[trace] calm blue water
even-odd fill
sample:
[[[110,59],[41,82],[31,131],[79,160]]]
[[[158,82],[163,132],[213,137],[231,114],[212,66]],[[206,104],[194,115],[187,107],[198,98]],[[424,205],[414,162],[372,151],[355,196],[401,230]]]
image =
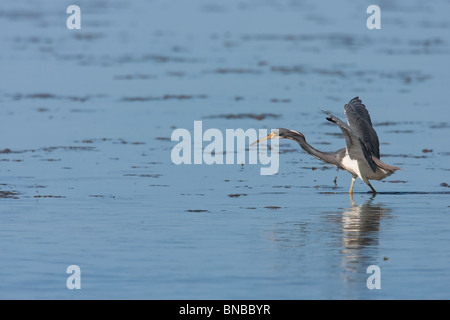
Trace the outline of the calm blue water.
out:
[[[77,1],[82,11],[82,30],[67,30],[65,12],[71,1],[3,1],[0,12],[0,299],[449,299],[450,230],[449,117],[449,1],[380,3],[382,15],[381,30],[366,29],[367,8],[372,2],[258,1]],[[345,146],[338,128],[327,123],[320,109],[329,110],[343,119],[343,105],[356,95],[367,105],[380,139],[382,160],[403,169],[381,182],[371,183],[379,192],[374,198],[365,184],[357,180],[353,202],[347,193],[352,176],[320,163],[291,141],[280,141],[280,165],[278,175],[260,176],[260,165],[173,165],[171,134],[175,128],[193,129],[194,121],[203,120],[203,129],[291,128],[303,132],[309,143],[324,151],[334,151]],[[68,265],[78,265],[81,270],[81,290],[66,289]],[[366,285],[369,265],[380,266],[381,290],[369,290]]]

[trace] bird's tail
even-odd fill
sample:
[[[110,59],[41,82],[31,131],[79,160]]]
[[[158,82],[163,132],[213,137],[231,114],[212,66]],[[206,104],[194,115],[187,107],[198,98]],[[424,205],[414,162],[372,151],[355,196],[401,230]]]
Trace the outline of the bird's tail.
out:
[[[372,159],[376,165],[377,166],[386,172],[387,176],[388,176],[394,173],[395,171],[400,170],[401,170],[401,168],[389,165],[383,162],[379,159],[375,157],[372,154]]]

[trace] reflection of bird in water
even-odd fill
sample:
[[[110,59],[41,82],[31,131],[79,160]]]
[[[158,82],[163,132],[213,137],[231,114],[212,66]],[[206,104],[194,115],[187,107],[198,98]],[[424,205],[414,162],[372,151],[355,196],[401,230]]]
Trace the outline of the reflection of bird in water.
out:
[[[343,262],[346,270],[354,270],[361,266],[368,267],[378,254],[380,223],[382,219],[390,218],[391,209],[385,207],[381,204],[373,204],[374,196],[360,206],[354,202],[353,197],[350,197],[352,203],[351,207],[335,214],[335,220],[340,222],[342,233],[342,244]]]
[[[352,207],[342,211],[342,230],[345,235],[343,238],[344,248],[349,249],[353,249],[369,245],[371,241],[373,241],[378,238],[377,234],[379,230],[380,219],[383,214],[390,211],[389,209],[385,209],[381,206],[372,204],[374,197],[372,197],[366,202],[358,206],[351,196]],[[369,236],[373,234],[375,236]]]
[[[392,214],[393,209],[375,200],[375,195],[360,204],[355,203],[352,199],[351,206],[347,205],[343,208],[335,208],[331,209],[329,205],[318,215],[314,215],[318,220],[309,216],[306,220],[304,215],[298,215],[298,219],[279,222],[271,229],[269,235],[281,252],[287,251],[286,259],[296,258],[294,265],[301,271],[299,277],[305,277],[304,270],[310,270],[311,255],[318,259],[325,265],[324,261],[328,261],[329,270],[326,271],[328,275],[338,271],[346,282],[360,285],[367,280],[366,269],[370,265],[379,263],[383,248],[380,244],[381,232],[383,228],[383,222],[394,218]],[[341,269],[335,269],[338,264]],[[317,254],[318,250],[322,254]]]
[[[368,180],[380,180],[390,175],[400,168],[385,164],[380,159],[379,142],[377,134],[373,128],[370,116],[365,106],[358,97],[354,97],[344,108],[348,124],[346,124],[338,118],[327,112],[327,120],[334,123],[339,126],[343,133],[346,141],[346,148],[343,148],[333,153],[322,152],[314,148],[306,142],[304,135],[298,131],[281,128],[274,131],[266,137],[259,140],[255,143],[270,139],[278,139],[287,138],[295,141],[307,152],[318,159],[332,165],[345,170],[352,174],[352,181],[349,192],[352,195],[355,180],[358,177],[368,185],[374,194],[377,193]]]

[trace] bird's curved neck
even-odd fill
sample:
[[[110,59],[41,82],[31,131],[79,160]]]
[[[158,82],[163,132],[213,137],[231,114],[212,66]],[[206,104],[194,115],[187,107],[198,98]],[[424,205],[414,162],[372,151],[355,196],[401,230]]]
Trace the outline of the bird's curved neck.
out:
[[[301,135],[296,135],[291,138],[291,139],[295,141],[300,145],[302,149],[316,158],[322,161],[338,167],[340,167],[340,164],[336,156],[336,153],[333,153],[323,152],[313,147],[308,143],[306,142],[305,138]]]

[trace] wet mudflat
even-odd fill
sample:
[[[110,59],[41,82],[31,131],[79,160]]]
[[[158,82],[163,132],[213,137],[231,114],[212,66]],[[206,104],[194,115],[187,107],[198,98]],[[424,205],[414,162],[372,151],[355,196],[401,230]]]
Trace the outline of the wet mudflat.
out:
[[[450,250],[450,172],[448,64],[450,44],[447,2],[410,3],[406,6],[382,5],[382,30],[368,30],[365,25],[367,5],[356,5],[349,1],[331,5],[299,1],[188,1],[81,2],[82,30],[66,30],[65,7],[58,8],[45,1],[4,3],[0,9],[0,133],[0,298],[70,298],[221,299],[450,299]],[[358,95],[367,106],[380,139],[382,161],[403,168],[384,181],[371,183],[379,193],[374,197],[359,179],[352,200],[347,193],[352,177],[305,154],[293,141],[281,140],[278,175],[260,176],[261,164],[173,165],[171,133],[177,128],[194,129],[194,121],[202,121],[203,129],[269,129],[283,127],[302,131],[309,143],[323,151],[334,151],[345,146],[340,130],[326,121],[321,109],[329,110],[343,119],[343,105]],[[67,290],[67,266],[79,265],[82,273],[82,290]],[[381,290],[368,290],[366,269],[373,264],[381,268]]]

